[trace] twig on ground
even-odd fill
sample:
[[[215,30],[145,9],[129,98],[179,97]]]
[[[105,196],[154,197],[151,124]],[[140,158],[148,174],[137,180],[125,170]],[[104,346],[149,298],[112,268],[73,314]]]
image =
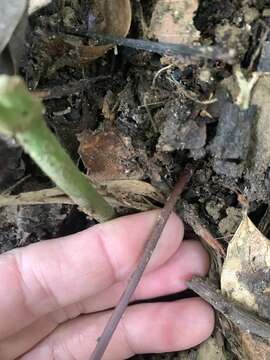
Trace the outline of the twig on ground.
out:
[[[120,299],[120,300],[106,326],[100,338],[98,339],[96,347],[90,358],[92,360],[100,360],[102,357],[109,343],[114,332],[124,313],[137,286],[152,255],[164,228],[172,212],[180,194],[182,193],[192,174],[191,170],[186,170],[184,175],[180,177],[180,179],[171,194],[167,200],[156,221],[156,223],[142,253],[135,270],[130,277],[126,288]]]
[[[240,330],[248,332],[261,337],[265,339],[269,340],[270,336],[270,323],[262,319],[257,315],[246,310],[242,308],[238,305],[226,299],[216,287],[212,284],[210,284],[205,280],[201,278],[194,278],[187,283],[188,287],[210,304],[218,311],[222,313],[225,317],[234,323]]]
[[[78,81],[69,82],[69,83],[58,86],[53,87],[48,89],[44,89],[32,91],[32,94],[44,100],[55,99],[81,92],[83,90],[89,86],[89,85],[99,81],[106,80],[110,79],[110,76],[99,76],[94,78],[86,79],[82,79]]]
[[[17,181],[17,182],[6,189],[1,193],[0,194],[0,199],[1,197],[2,196],[9,195],[13,190],[27,180],[32,176],[30,174],[25,176],[24,177]]]
[[[163,67],[157,71],[153,79],[152,83],[152,87],[155,88],[156,86],[157,79],[161,76],[162,73],[163,75],[163,72],[166,72],[176,66],[173,64],[169,64],[171,65],[168,65],[164,67]]]
[[[203,105],[209,105],[214,103],[218,101],[217,98],[212,98],[212,94],[208,100],[201,100],[197,98],[197,95],[189,90],[185,89],[185,87],[181,84],[172,78],[167,79],[174,85],[175,85],[176,89],[181,95],[194,102]]]
[[[181,205],[181,209],[180,210],[182,215],[185,222],[190,225],[195,233],[221,256],[225,256],[225,252],[222,246],[217,240],[201,222],[196,210],[192,204],[188,204],[188,203],[184,201]]]
[[[55,136],[47,126],[42,116],[43,108],[40,100],[31,95],[25,85],[22,79],[16,76],[12,77],[0,75],[0,131],[7,135],[15,137],[24,149],[48,176],[86,213],[100,221],[108,220],[115,216],[114,210],[96,190],[87,177],[79,171],[67,153],[62,147]]]
[[[164,56],[182,56],[199,58],[208,59],[215,59],[230,63],[234,61],[235,51],[232,49],[226,49],[226,50],[216,47],[190,46],[183,44],[178,44],[157,42],[148,40],[134,39],[110,35],[77,30],[64,29],[64,34],[76,36],[91,39],[97,42],[97,45],[101,45],[112,44],[133,48],[139,50],[143,50],[151,52],[157,53]]]
[[[155,133],[159,132],[158,131],[157,126],[154,120],[150,110],[147,102],[148,96],[147,94],[144,94],[143,99],[143,105],[146,111],[152,126]]]
[[[0,194],[0,207],[13,206],[37,205],[40,204],[70,204],[75,205],[71,198],[65,195],[63,191],[57,188],[52,188],[46,189],[41,190],[22,193],[15,195],[10,196],[5,194]]]

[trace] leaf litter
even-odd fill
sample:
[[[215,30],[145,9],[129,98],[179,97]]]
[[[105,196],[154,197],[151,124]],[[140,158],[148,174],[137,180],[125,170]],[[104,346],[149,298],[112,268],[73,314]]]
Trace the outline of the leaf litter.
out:
[[[192,228],[203,224],[217,243],[212,255],[212,267],[209,277],[217,286],[221,272],[221,285],[224,296],[261,318],[268,319],[268,254],[269,218],[269,145],[268,108],[267,39],[263,37],[269,18],[267,2],[205,1],[138,1],[134,2],[126,1],[69,1],[62,2],[53,1],[46,7],[37,10],[30,18],[26,17],[32,31],[26,33],[28,48],[20,54],[12,56],[9,71],[18,68],[18,59],[23,54],[19,67],[30,88],[53,96],[44,97],[47,121],[83,171],[96,181],[107,198],[123,214],[138,210],[144,210],[160,206],[186,163],[191,163],[195,170],[190,186],[183,195],[187,209],[191,208],[196,216],[188,220]],[[85,227],[91,224],[83,215],[76,211],[68,199],[47,180],[15,144],[8,144],[4,138],[2,147],[6,163],[1,166],[1,192],[27,174],[31,174],[31,178],[20,184],[8,195],[1,195],[0,204],[10,205],[0,208],[2,252],[16,246],[21,238],[22,244],[56,236],[71,219]],[[247,109],[243,109],[239,100],[239,83],[235,76],[235,67],[228,66],[225,62],[212,60],[202,61],[197,58],[161,56],[120,46],[116,51],[114,43],[101,44],[95,40],[65,34],[65,29],[77,29],[137,39],[141,38],[185,44],[217,45],[229,52],[232,47],[236,53],[237,65],[241,64],[246,85],[257,71],[263,73],[251,90],[244,86],[248,99]],[[217,331],[211,339],[194,350],[175,355],[166,355],[168,359],[212,356],[213,359],[234,358],[269,358],[268,342],[239,329],[220,316]],[[26,10],[18,7],[15,21],[11,23],[3,43],[12,49],[10,39]],[[262,235],[256,227],[263,218],[266,233]],[[37,215],[43,212],[42,231],[38,231]],[[246,217],[241,221],[243,203],[254,224]],[[224,266],[219,254],[229,244]],[[47,5],[48,1],[33,1],[31,7]],[[224,286],[225,275],[238,283]],[[35,220],[22,223],[24,217]],[[11,203],[19,205],[15,211]],[[155,360],[163,357],[155,355]],[[186,210],[184,218],[190,213]]]
[[[259,315],[260,317],[270,321],[269,293],[270,295],[270,242],[256,227],[246,214],[229,244],[226,257],[221,275],[221,288],[223,293],[230,299],[236,302],[245,308]],[[263,359],[269,358],[270,348],[270,342],[262,339],[247,332],[240,331],[239,335],[243,348],[244,352],[249,359],[254,359],[259,357]]]

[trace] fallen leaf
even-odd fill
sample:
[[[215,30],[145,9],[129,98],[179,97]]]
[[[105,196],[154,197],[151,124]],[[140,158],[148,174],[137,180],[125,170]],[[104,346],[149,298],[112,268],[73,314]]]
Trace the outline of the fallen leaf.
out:
[[[132,12],[131,7],[130,0],[90,0],[90,10],[88,16],[88,30],[93,32],[125,37],[128,33],[130,28],[132,17]],[[110,45],[95,46],[95,43],[89,46],[85,45],[81,45],[79,50],[83,62],[84,58],[87,61],[96,59],[104,54],[114,46]]]
[[[143,181],[137,180],[115,180],[113,181],[107,181],[97,185],[99,191],[105,195],[110,197],[109,202],[113,205],[118,206],[122,206],[139,210],[144,211],[152,209],[156,207],[154,203],[164,204],[164,197],[159,190],[154,187],[150,184]]]
[[[270,304],[269,300],[270,282],[270,242],[256,227],[247,216],[245,216],[231,241],[229,243],[226,260],[225,260],[221,276],[221,288],[223,293],[231,299],[239,303],[248,310],[256,312],[259,316],[270,320]],[[270,344],[257,337],[249,335],[240,331],[240,337],[242,342],[243,348],[249,359],[258,359],[257,355],[260,354],[260,358],[266,359],[270,359]]]
[[[66,28],[71,32],[82,24],[87,27],[89,32],[111,35],[124,36],[128,34],[131,23],[132,15],[130,0],[88,0],[90,10],[83,18],[79,17],[76,11],[75,6],[72,1],[68,6],[63,7],[58,15],[62,18]],[[53,78],[56,71],[66,66],[73,67],[78,67],[79,64],[84,66],[102,56],[115,45],[97,45],[96,41],[90,39],[88,40],[72,35],[63,34],[46,37],[43,37],[38,45],[40,54],[42,54],[43,68],[46,72],[46,77]]]
[[[143,171],[139,166],[136,160],[136,153],[131,143],[131,138],[122,136],[115,128],[107,131],[84,132],[78,136],[80,142],[79,153],[84,164],[87,169],[89,177],[92,181],[97,182],[108,180],[139,179],[143,176]]]
[[[198,7],[198,0],[158,0],[153,12],[150,27],[150,34],[152,35],[161,42],[178,43],[184,43],[189,44],[199,40],[199,33],[193,24],[193,18]]]

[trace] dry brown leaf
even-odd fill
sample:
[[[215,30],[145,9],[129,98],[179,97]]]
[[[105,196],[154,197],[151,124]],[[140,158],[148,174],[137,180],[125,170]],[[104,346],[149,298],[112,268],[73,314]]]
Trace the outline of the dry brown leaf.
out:
[[[151,21],[150,30],[150,34],[152,35],[161,42],[178,43],[184,43],[189,44],[199,40],[199,33],[193,24],[193,18],[198,7],[198,0],[158,0],[154,9]]]
[[[222,292],[231,299],[238,302],[244,307],[252,311],[257,312],[259,316],[270,320],[270,298],[269,294],[270,288],[270,242],[256,227],[247,216],[245,216],[235,234],[229,245],[226,259],[223,268],[221,276],[221,286]],[[266,359],[270,359],[270,342],[269,344],[257,337],[252,336],[242,332],[240,335],[243,347],[249,359],[257,359],[260,352],[260,358]]]
[[[100,131],[92,132],[86,131],[79,135],[78,138],[80,142],[79,153],[84,164],[88,171],[88,174],[92,181],[99,182],[107,180],[140,179],[143,175],[143,171],[139,166],[136,160],[136,153],[131,143],[130,138],[124,137],[115,129],[113,129],[106,131]]]
[[[90,11],[88,15],[88,23],[89,31],[125,37],[128,33],[130,28],[132,17],[132,12],[131,7],[130,0],[90,0]],[[104,54],[113,47],[113,45],[93,46],[81,45],[79,50],[82,62],[96,59]]]
[[[131,23],[132,15],[130,0],[88,0],[89,4],[89,12],[84,19],[78,18],[75,10],[71,5],[62,7],[61,16],[66,27],[72,32],[77,28],[82,21],[88,23],[85,24],[90,32],[121,36],[125,37],[128,34]],[[113,48],[113,45],[97,45],[96,41],[89,39],[87,43],[85,39],[71,35],[54,36],[44,37],[39,45],[44,56],[44,60],[45,68],[48,67],[47,76],[52,77],[57,70],[66,66],[78,66],[78,64],[84,65],[104,55],[109,49]]]
[[[163,204],[164,202],[164,198],[160,191],[154,187],[150,184],[143,181],[137,180],[116,180],[112,181],[107,181],[97,185],[100,192],[106,196],[107,196],[112,200],[107,200],[113,205],[118,206],[122,206],[139,210],[143,211],[152,209],[156,206],[152,202]]]

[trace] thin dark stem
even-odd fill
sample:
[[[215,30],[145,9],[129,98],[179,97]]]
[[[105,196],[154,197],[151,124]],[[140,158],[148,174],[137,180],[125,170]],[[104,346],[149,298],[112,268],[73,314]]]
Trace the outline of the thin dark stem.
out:
[[[135,270],[130,277],[126,288],[122,295],[118,304],[114,310],[111,317],[107,323],[101,337],[99,338],[95,349],[91,356],[90,360],[100,360],[102,357],[107,347],[116,328],[122,317],[139,282],[150,259],[166,224],[173,210],[179,196],[190,179],[192,172],[188,169],[178,182],[173,191],[167,200],[165,206],[161,210],[151,234],[146,244]]]
[[[190,46],[183,44],[166,43],[147,40],[127,38],[113,35],[95,33],[87,31],[65,29],[64,32],[66,34],[94,40],[97,41],[97,45],[101,45],[114,44],[119,46],[123,46],[151,52],[157,53],[161,55],[172,56],[183,56],[201,58],[207,59],[220,60],[228,63],[232,63],[234,59],[235,53],[234,49],[223,49],[218,47]]]

